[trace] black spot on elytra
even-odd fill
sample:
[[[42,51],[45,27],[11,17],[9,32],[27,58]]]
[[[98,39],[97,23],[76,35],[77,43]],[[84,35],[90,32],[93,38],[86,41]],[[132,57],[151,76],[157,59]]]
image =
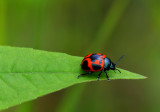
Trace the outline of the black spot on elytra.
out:
[[[98,59],[99,61],[100,57],[101,56],[103,55],[92,54],[90,57],[91,61],[94,62],[96,62],[94,61]]]
[[[92,64],[92,66],[94,70],[98,70],[101,69],[101,65]]]
[[[84,61],[82,65],[82,69],[86,70],[90,70],[90,68],[88,66],[88,62],[86,61]]]
[[[92,54],[90,57],[91,60],[95,60],[100,56],[96,54]]]

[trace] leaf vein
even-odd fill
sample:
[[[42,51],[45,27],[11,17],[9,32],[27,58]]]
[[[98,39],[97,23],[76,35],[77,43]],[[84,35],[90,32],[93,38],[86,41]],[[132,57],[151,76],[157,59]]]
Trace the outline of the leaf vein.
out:
[[[10,84],[9,83],[7,80],[1,77],[0,78],[4,83],[5,84],[6,84],[8,88],[12,89],[16,94],[18,97],[19,95],[18,90],[17,92],[15,87],[14,87]]]
[[[34,88],[38,90],[39,88],[34,84],[30,78],[25,75],[22,76],[34,87]]]

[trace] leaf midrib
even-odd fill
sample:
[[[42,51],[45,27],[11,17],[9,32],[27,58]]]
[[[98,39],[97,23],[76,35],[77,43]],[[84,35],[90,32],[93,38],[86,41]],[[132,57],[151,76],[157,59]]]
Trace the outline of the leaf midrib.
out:
[[[44,73],[48,74],[53,73],[80,73],[78,72],[0,72],[0,74],[3,73],[8,74],[6,73],[11,74],[18,74],[25,73],[29,74],[36,73],[43,73],[44,75]]]

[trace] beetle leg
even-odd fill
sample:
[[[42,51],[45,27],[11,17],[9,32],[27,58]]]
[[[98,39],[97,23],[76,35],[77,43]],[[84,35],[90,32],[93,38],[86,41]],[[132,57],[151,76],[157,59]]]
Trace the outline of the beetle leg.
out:
[[[98,76],[97,79],[98,81],[101,75],[102,71],[101,71]]]
[[[122,72],[118,69],[114,69],[117,70],[121,73]]]
[[[78,78],[84,75],[91,74],[93,72],[89,72],[87,73],[86,73],[78,75],[78,77],[76,78]]]
[[[108,80],[109,82],[110,80],[106,70],[104,71],[106,74],[106,76]]]

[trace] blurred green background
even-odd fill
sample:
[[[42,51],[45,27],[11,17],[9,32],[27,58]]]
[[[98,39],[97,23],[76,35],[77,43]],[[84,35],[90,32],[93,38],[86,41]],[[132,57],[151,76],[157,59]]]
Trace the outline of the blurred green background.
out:
[[[3,111],[1,112],[160,112],[160,77],[159,73],[160,57],[160,0],[82,0],[0,0],[0,45],[5,45],[23,47],[30,47],[32,48],[50,51],[67,53],[71,55],[82,56],[92,52],[98,52],[106,54],[109,57],[115,62],[122,54],[126,54],[126,57],[119,63],[118,67],[147,76],[149,78],[145,80],[114,80],[108,83],[107,81],[100,81],[81,84],[73,86],[39,98],[33,101],[27,102]]]

